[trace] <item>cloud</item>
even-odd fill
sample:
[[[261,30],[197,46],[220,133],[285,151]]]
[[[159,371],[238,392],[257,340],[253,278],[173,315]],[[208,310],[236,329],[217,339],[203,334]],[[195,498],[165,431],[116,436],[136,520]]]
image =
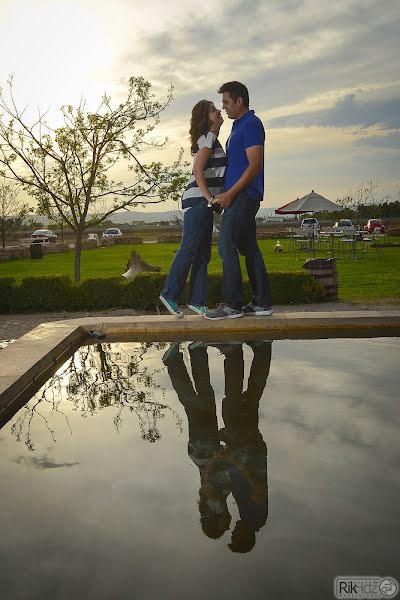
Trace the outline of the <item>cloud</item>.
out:
[[[389,129],[396,129],[400,128],[400,98],[386,99],[381,99],[366,101],[358,101],[355,94],[348,94],[331,108],[322,110],[306,112],[278,117],[270,120],[268,126],[272,128],[293,127],[308,127],[312,126],[329,127],[340,127],[359,126],[366,128],[379,124],[382,128]]]
[[[63,463],[57,463],[50,460],[45,457],[27,457],[21,456],[15,460],[16,463],[28,466],[32,466],[38,470],[51,469],[66,467],[70,467],[75,466],[79,464],[79,462]]]
[[[369,146],[379,148],[400,149],[400,131],[396,131],[385,135],[380,135],[365,137],[360,138],[354,142],[354,145],[359,146]]]
[[[158,80],[174,80],[180,95],[199,90],[214,92],[220,83],[229,79],[241,79],[247,84],[258,104],[262,102],[265,110],[332,90],[339,96],[341,90],[357,87],[380,86],[393,80],[394,65],[397,61],[399,13],[396,0],[387,0],[384,12],[375,2],[343,0],[321,9],[321,5],[314,0],[267,3],[243,1],[223,4],[221,12],[212,16],[189,15],[176,27],[155,32],[142,38],[143,57],[141,61]],[[130,66],[134,56],[125,57]]]

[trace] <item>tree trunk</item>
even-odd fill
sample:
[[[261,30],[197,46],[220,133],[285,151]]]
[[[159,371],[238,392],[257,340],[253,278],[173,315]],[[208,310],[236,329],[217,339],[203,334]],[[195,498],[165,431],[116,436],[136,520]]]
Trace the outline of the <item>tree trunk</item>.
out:
[[[5,227],[4,220],[2,217],[1,222],[1,229],[2,245],[3,250],[5,247]]]
[[[80,266],[81,254],[82,232],[79,230],[76,231],[75,243],[75,247],[74,268],[74,278],[75,282],[79,282],[80,280]]]

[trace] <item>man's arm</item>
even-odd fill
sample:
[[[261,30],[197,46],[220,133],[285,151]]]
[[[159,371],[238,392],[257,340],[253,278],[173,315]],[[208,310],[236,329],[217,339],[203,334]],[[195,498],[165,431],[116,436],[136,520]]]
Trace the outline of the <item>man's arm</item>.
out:
[[[246,153],[249,164],[237,182],[227,191],[217,195],[217,202],[223,209],[229,206],[237,194],[248,186],[251,182],[262,169],[263,165],[264,146],[260,145],[257,145],[246,148]]]

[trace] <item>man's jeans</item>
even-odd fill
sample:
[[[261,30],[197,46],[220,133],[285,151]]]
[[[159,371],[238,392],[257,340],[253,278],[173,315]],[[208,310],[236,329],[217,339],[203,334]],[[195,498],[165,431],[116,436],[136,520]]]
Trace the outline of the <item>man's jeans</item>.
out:
[[[188,304],[206,305],[208,292],[207,279],[207,270],[211,255],[211,249],[213,222],[213,211],[208,207],[206,199],[200,203],[185,211],[183,225],[183,234],[180,248],[176,254],[167,277],[164,288],[161,293],[166,298],[178,303],[190,269],[191,269],[189,285]]]
[[[222,259],[223,273],[223,299],[228,306],[235,309],[240,309],[243,305],[243,285],[239,257],[239,253],[244,256],[248,275],[252,291],[252,301],[255,305],[265,307],[271,306],[271,297],[269,280],[263,259],[256,240],[256,227],[255,218],[260,205],[260,201],[249,199],[245,192],[240,192],[235,198],[229,207],[224,210],[222,218],[219,241],[219,253]]]

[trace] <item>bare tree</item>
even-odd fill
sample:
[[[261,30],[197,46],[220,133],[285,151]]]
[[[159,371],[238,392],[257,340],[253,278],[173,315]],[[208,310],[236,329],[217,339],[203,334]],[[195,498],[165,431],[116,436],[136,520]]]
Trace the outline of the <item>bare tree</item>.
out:
[[[2,246],[5,249],[5,241],[13,236],[15,232],[19,229],[24,219],[30,211],[29,206],[18,199],[21,186],[7,181],[2,177],[0,180],[0,231]]]
[[[379,184],[375,182],[371,181],[363,182],[359,184],[353,189],[349,189],[346,194],[338,199],[338,203],[352,210],[357,211],[360,206],[364,206],[369,204],[373,204],[376,200],[376,192]]]
[[[83,99],[76,108],[70,105],[61,107],[62,126],[53,129],[46,123],[46,113],[39,113],[35,123],[28,123],[25,117],[25,109],[18,108],[13,93],[13,79],[8,80],[7,93],[0,89],[0,110],[4,113],[0,122],[0,167],[4,176],[20,182],[25,190],[38,201],[38,209],[54,221],[60,218],[75,232],[75,280],[80,281],[80,263],[82,235],[85,230],[104,221],[118,210],[177,198],[186,179],[186,163],[182,162],[182,149],[173,165],[163,166],[159,161],[144,165],[137,157],[143,149],[163,146],[167,140],[156,142],[149,137],[159,123],[160,115],[172,100],[172,87],[163,102],[156,101],[151,89],[151,84],[142,77],[130,77],[128,84],[127,97],[117,107],[113,107],[109,96],[104,95],[96,112],[89,112]],[[126,183],[113,179],[113,167],[126,160],[130,180]]]
[[[160,423],[167,414],[173,418],[179,431],[182,432],[182,420],[178,413],[165,401],[165,390],[157,381],[157,375],[164,369],[146,361],[146,352],[151,348],[162,349],[166,343],[150,343],[142,342],[129,352],[124,349],[124,345],[112,344],[99,344],[81,347],[75,353],[17,414],[11,427],[11,431],[18,441],[23,440],[30,451],[36,449],[32,434],[32,426],[35,421],[41,421],[55,443],[56,437],[53,415],[57,413],[64,418],[68,430],[72,433],[69,417],[72,407],[84,418],[92,416],[107,408],[117,431],[122,427],[123,414],[136,417],[142,439],[150,443],[156,443],[161,437]]]

